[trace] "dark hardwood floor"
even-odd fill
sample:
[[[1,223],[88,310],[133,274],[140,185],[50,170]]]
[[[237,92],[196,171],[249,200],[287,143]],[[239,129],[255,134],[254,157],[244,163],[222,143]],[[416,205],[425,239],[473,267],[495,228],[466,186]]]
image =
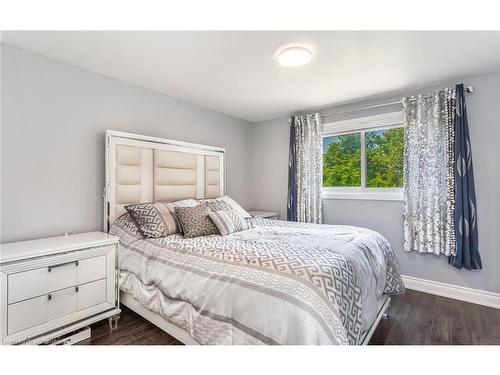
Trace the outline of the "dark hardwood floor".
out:
[[[107,318],[106,319],[91,325],[91,338],[81,343],[85,345],[182,345],[180,342],[156,326],[123,305],[121,306],[122,312],[118,324],[118,328],[114,330],[110,330]]]
[[[391,304],[390,319],[382,319],[369,344],[418,345],[460,345],[493,344],[500,345],[500,310],[483,306],[410,290],[407,290],[405,294],[394,296]]]
[[[392,300],[389,319],[382,319],[370,342],[371,345],[417,345],[440,344],[495,344],[500,345],[500,310],[409,290],[405,294],[394,296]],[[124,306],[118,329],[111,331],[106,320],[97,323],[92,326],[91,338],[82,344],[101,345],[182,345],[177,340]]]

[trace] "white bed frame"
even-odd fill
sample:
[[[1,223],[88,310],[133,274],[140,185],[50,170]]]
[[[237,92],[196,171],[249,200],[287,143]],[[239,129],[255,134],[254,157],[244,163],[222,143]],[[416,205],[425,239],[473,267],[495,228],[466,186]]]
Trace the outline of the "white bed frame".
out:
[[[121,145],[135,147],[148,151],[142,154],[139,168],[144,170],[139,173],[140,177],[137,183],[141,192],[139,197],[134,200],[125,202],[129,204],[153,201],[156,194],[154,194],[155,185],[149,180],[153,179],[153,172],[148,169],[154,168],[150,150],[166,150],[197,155],[197,157],[204,156],[212,157],[216,156],[220,159],[219,180],[219,194],[224,196],[226,183],[225,162],[225,150],[222,148],[134,134],[116,131],[107,130],[105,144],[105,187],[103,196],[104,200],[104,213],[103,228],[106,233],[117,216],[117,203],[123,202],[116,202],[117,174],[117,162],[116,158],[117,148]],[[187,345],[198,345],[197,341],[185,330],[168,321],[158,314],[147,309],[130,294],[120,291],[119,302],[154,324],[181,342]],[[391,298],[384,296],[377,316],[370,328],[361,336],[359,344],[364,345],[368,344],[382,317],[387,314]],[[196,179],[196,195],[188,198],[205,198],[206,188],[206,181],[204,175],[197,164]],[[206,164],[201,164],[204,171]],[[145,163],[148,168],[143,168]]]
[[[389,312],[391,299],[388,295],[383,295],[381,300],[382,304],[374,321],[368,330],[361,336],[359,345],[368,345],[370,340],[379,324],[380,320],[384,317],[388,319],[390,318]]]

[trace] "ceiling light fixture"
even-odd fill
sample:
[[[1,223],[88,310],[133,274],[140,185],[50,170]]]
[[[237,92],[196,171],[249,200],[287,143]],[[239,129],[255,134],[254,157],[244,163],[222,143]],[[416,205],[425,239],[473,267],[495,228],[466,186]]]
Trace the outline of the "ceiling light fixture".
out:
[[[278,54],[277,59],[280,65],[291,67],[295,67],[304,65],[310,62],[312,58],[312,52],[305,48],[296,46],[294,47],[290,47],[283,50]]]

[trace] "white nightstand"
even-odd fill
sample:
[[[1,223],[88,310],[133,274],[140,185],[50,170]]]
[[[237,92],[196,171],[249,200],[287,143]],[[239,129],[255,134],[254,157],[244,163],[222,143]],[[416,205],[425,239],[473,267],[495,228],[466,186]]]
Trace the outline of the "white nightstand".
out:
[[[278,218],[278,213],[276,212],[268,211],[256,210],[252,210],[247,212],[254,217],[271,219],[273,220],[277,220]]]
[[[110,319],[110,325],[120,312],[118,299],[117,256],[118,237],[99,232],[89,232],[80,234],[4,244],[0,244],[0,342],[4,344],[48,342],[81,329],[95,322],[106,318]]]

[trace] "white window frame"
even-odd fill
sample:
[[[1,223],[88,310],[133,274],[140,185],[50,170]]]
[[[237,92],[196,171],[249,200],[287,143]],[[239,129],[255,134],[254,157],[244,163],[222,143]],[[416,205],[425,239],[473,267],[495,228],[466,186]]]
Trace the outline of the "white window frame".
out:
[[[375,200],[403,201],[403,188],[372,188],[366,187],[366,146],[365,133],[372,131],[403,127],[403,113],[401,111],[384,114],[357,118],[349,120],[326,123],[323,126],[323,137],[335,136],[356,133],[360,133],[361,147],[361,187],[322,187],[322,199],[352,199]]]

